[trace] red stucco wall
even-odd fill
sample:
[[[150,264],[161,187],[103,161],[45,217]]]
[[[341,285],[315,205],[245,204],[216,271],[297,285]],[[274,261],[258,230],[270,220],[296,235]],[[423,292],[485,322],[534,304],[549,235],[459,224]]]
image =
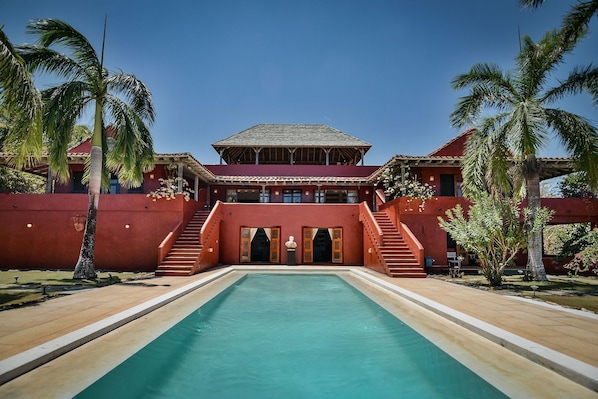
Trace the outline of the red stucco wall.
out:
[[[48,195],[2,194],[0,198],[0,268],[46,268],[73,269],[77,260],[82,240],[83,233],[75,230],[72,218],[78,215],[86,215],[88,195],[82,194],[52,194]],[[181,220],[190,217],[199,206],[195,201],[186,202],[181,198],[171,201],[160,200],[155,202],[141,194],[102,195],[99,202],[97,228],[95,259],[97,270],[155,270],[157,261],[157,248],[169,231]]]
[[[452,208],[459,203],[466,210],[470,203],[464,198],[450,197],[436,197],[426,201],[425,208],[420,211],[417,201],[410,202],[404,197],[386,203],[380,206],[380,211],[385,211],[397,226],[400,220],[407,225],[424,247],[426,256],[431,256],[435,261],[434,265],[447,265],[447,233],[438,226],[438,216],[444,217],[447,210]],[[591,222],[598,225],[598,199],[590,200],[570,198],[542,198],[542,206],[552,209],[556,212],[549,224],[560,224],[578,222]],[[545,261],[546,270],[558,272],[554,263],[550,261]],[[525,254],[517,258],[517,264],[524,265],[526,261]]]
[[[227,264],[238,264],[240,257],[240,230],[241,226],[250,227],[281,227],[281,262],[286,265],[287,255],[284,245],[289,236],[294,236],[297,242],[296,257],[298,263],[300,263],[303,255],[302,246],[302,227],[317,227],[322,228],[343,227],[343,265],[363,265],[362,232],[362,227],[359,221],[359,204],[353,204],[237,204],[223,203],[223,214],[220,229],[220,263]]]

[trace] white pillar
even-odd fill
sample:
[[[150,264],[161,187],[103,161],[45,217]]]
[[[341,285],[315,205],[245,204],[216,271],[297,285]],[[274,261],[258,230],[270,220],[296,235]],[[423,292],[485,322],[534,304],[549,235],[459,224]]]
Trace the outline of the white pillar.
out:
[[[178,188],[178,193],[182,193],[183,191],[183,163],[178,163],[177,177],[179,178],[178,181],[178,185],[177,190]]]

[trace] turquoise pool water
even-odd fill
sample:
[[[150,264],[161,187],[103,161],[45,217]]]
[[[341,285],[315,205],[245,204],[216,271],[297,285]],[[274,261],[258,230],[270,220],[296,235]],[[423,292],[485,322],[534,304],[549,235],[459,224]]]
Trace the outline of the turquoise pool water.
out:
[[[379,398],[502,398],[507,397],[336,275],[248,274],[79,394],[78,398]]]

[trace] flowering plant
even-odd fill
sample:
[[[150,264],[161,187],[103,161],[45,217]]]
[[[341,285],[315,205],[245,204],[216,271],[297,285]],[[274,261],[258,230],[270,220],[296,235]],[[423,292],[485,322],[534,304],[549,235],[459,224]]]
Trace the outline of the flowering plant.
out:
[[[414,199],[422,200],[419,206],[420,213],[425,207],[425,202],[435,196],[434,187],[426,183],[421,183],[410,174],[406,173],[403,178],[400,169],[389,167],[384,170],[379,180],[383,185],[385,190],[385,194],[392,199],[395,199],[402,196],[408,197],[408,204]]]
[[[570,270],[570,273],[576,275],[580,272],[587,272],[591,270],[596,274],[598,274],[598,228],[594,228],[585,238],[587,244],[580,252],[576,253],[573,259],[568,263],[564,265],[565,268]]]
[[[189,201],[194,191],[189,186],[188,182],[181,177],[175,177],[172,172],[176,167],[176,165],[170,165],[166,168],[169,170],[169,176],[166,178],[159,178],[160,186],[157,190],[149,193],[146,197],[152,197],[154,202],[164,197],[167,200],[171,200],[175,199],[177,194],[183,195],[185,201]],[[179,182],[182,182],[182,192],[179,192]]]

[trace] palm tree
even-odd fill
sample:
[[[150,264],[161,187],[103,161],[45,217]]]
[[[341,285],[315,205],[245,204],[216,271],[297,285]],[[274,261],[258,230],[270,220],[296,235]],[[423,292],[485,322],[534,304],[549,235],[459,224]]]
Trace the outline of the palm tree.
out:
[[[457,76],[451,83],[455,89],[469,88],[469,94],[461,98],[450,118],[452,125],[458,127],[472,124],[478,128],[468,141],[464,158],[464,190],[468,193],[480,188],[497,187],[509,194],[524,188],[530,210],[527,219],[529,232],[535,231],[536,215],[540,207],[540,170],[542,166],[537,158],[538,153],[548,142],[550,134],[554,134],[561,142],[576,164],[577,169],[586,172],[591,187],[598,187],[598,131],[585,118],[558,108],[549,107],[566,95],[576,94],[588,89],[598,78],[598,68],[591,66],[575,68],[565,80],[549,88],[551,73],[562,63],[564,56],[575,47],[575,40],[563,40],[562,31],[551,31],[537,44],[528,37],[524,37],[520,53],[516,59],[516,70],[504,73],[498,66],[491,64],[476,64],[465,74]],[[547,280],[542,260],[542,242],[541,233],[528,233],[528,270],[535,280]],[[517,169],[517,174],[524,179],[519,183],[509,177],[513,164]],[[584,35],[579,35],[574,39],[578,40]],[[481,117],[490,112],[491,116]]]
[[[568,42],[570,41],[577,42],[580,37],[584,35],[591,19],[598,12],[598,0],[587,0],[581,1],[579,0],[563,18],[561,32],[562,30],[562,39]],[[544,4],[544,0],[519,0],[519,3],[527,7],[534,8],[538,8]],[[598,94],[595,87],[594,88],[593,96],[596,104],[598,98]]]
[[[32,162],[36,158],[42,155],[43,145],[42,112],[42,101],[40,92],[36,89],[31,75],[22,57],[13,46],[0,25],[0,133],[1,137],[0,148],[12,165],[19,169]]]
[[[139,186],[143,180],[143,172],[153,169],[153,144],[147,124],[154,122],[154,111],[150,90],[133,75],[122,73],[110,73],[103,67],[103,47],[101,59],[87,39],[66,22],[53,19],[33,20],[28,26],[28,31],[39,36],[38,45],[19,46],[19,51],[31,71],[54,73],[65,82],[43,91],[44,111],[43,123],[47,134],[49,165],[60,180],[65,181],[70,177],[66,154],[77,121],[88,107],[94,106],[94,120],[91,155],[87,165],[89,202],[87,220],[79,258],[74,270],[74,278],[95,278],[94,253],[97,210],[101,187],[107,185],[106,172],[107,168],[118,175],[119,180],[132,186]],[[107,147],[106,125],[111,125],[116,134],[112,148]],[[70,50],[70,56],[52,49],[53,44]]]

